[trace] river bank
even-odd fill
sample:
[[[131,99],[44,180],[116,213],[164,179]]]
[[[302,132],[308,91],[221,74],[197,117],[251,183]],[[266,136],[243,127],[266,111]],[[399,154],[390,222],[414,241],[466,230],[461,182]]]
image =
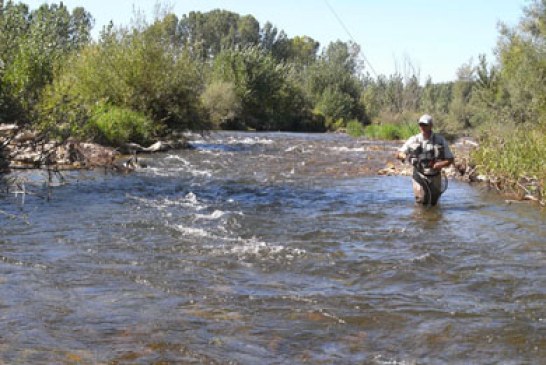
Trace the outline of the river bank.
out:
[[[49,169],[57,171],[80,169],[108,168],[125,172],[132,170],[138,166],[137,154],[163,152],[174,149],[188,148],[187,139],[182,136],[176,136],[167,140],[158,141],[147,147],[132,143],[119,148],[110,147],[69,138],[64,141],[49,140],[35,131],[27,130],[21,130],[15,125],[0,125],[0,173],[12,170],[37,169]]]

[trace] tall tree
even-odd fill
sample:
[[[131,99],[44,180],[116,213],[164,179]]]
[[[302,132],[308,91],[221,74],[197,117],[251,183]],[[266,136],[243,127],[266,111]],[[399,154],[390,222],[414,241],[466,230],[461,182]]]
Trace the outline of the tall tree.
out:
[[[54,71],[70,53],[79,49],[90,41],[90,31],[93,21],[91,15],[82,8],[75,9],[72,14],[68,10],[63,4],[43,5],[29,13],[26,5],[20,4],[14,5],[10,0],[2,9],[0,20],[0,58],[4,64],[4,71],[2,81],[2,89],[13,104],[13,108],[23,111],[18,118],[24,122],[32,120],[30,115],[37,105],[43,88],[52,81]]]
[[[293,68],[286,64],[279,64],[271,54],[260,47],[254,46],[241,49],[226,49],[216,57],[213,69],[213,82],[229,83],[233,85],[240,104],[239,123],[244,127],[259,130],[288,130],[307,110],[307,104],[302,92],[293,81]]]
[[[498,50],[501,66],[500,74],[502,85],[509,97],[511,113],[511,119],[518,123],[531,123],[546,122],[546,0],[533,0],[529,6],[524,10],[524,16],[518,27],[512,28],[503,25],[501,29],[501,37],[499,41]]]
[[[335,127],[344,127],[346,123],[352,119],[357,119],[364,122],[366,118],[364,107],[361,102],[361,96],[363,89],[359,73],[361,69],[358,58],[359,48],[356,44],[337,41],[330,44],[315,63],[306,70],[307,90],[315,105],[315,110],[326,118],[330,124],[336,123]]]
[[[182,38],[191,50],[195,57],[204,60],[212,59],[224,49],[230,49],[236,47],[242,47],[252,45],[257,45],[260,39],[259,28],[259,23],[253,16],[249,15],[241,17],[239,14],[224,10],[217,9],[212,11],[204,13],[191,11],[188,15],[183,15],[179,25]]]
[[[450,113],[456,130],[462,130],[469,129],[471,126],[470,119],[471,121],[471,109],[469,104],[472,94],[474,83],[474,77],[475,71],[471,60],[460,67],[457,72],[457,79],[453,87],[453,95],[450,107]]]

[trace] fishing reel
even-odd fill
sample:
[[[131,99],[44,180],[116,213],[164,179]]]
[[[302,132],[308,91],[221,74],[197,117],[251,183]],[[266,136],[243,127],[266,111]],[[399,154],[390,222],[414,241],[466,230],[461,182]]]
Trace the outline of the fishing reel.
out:
[[[409,163],[415,167],[419,167],[420,157],[423,153],[423,149],[420,143],[414,143],[409,146],[408,154],[407,159]]]

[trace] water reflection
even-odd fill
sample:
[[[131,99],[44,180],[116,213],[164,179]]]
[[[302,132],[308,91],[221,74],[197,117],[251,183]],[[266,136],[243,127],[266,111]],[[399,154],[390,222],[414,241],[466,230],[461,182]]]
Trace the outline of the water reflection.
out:
[[[438,205],[433,207],[425,206],[419,204],[415,204],[411,215],[412,223],[417,225],[421,224],[424,229],[433,229],[439,225],[437,224],[442,223],[444,218],[443,213],[444,208],[440,202]]]

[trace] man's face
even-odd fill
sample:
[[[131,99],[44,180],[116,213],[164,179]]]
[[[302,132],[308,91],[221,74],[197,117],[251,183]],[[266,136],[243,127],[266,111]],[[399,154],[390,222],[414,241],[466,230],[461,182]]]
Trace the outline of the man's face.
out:
[[[430,132],[432,128],[431,124],[427,124],[419,123],[419,126],[421,133],[427,134],[425,133],[430,133]]]

